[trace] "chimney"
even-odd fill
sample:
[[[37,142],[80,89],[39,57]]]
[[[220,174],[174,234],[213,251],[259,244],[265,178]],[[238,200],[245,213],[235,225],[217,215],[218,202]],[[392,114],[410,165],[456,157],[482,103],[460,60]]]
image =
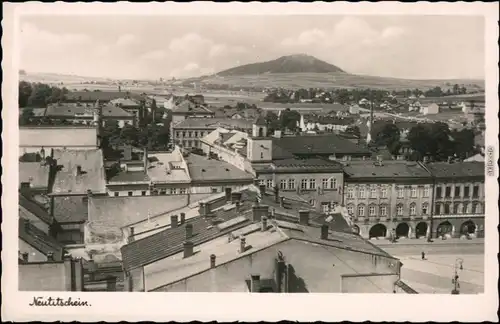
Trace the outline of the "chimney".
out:
[[[176,215],[172,215],[171,218],[171,228],[177,228],[178,224],[178,216]]]
[[[279,195],[279,187],[277,186],[274,187],[275,203],[279,203],[280,196]]]
[[[190,241],[186,241],[183,243],[184,251],[184,258],[187,258],[193,255],[194,244]]]
[[[251,275],[251,292],[254,293],[259,293],[260,291],[260,275]]]
[[[54,261],[54,257],[53,252],[48,252],[47,255],[47,261]]]
[[[429,157],[428,156],[424,156],[423,159],[423,163],[426,164],[429,162]]]
[[[29,262],[29,254],[28,252],[24,252],[23,254],[22,252],[22,260],[25,262]]]
[[[279,201],[281,209],[282,208],[284,208],[285,204],[285,197],[280,197],[280,201]]]
[[[269,211],[269,206],[265,205],[259,205],[257,206],[253,206],[252,209],[252,218],[253,222],[260,222],[263,216],[268,217]]]
[[[185,229],[185,236],[186,240],[189,240],[193,235],[193,226],[190,222],[189,224],[186,224]]]
[[[93,197],[93,194],[91,190],[89,190],[91,189],[87,190],[87,198],[89,198]]]
[[[240,248],[239,252],[242,253],[244,253],[246,249],[246,241],[245,237],[241,236],[243,237],[240,237]]]
[[[321,239],[326,240],[328,239],[328,235],[329,235],[328,231],[329,231],[328,225],[322,225],[321,228]]]
[[[184,224],[185,222],[185,218],[186,214],[183,212],[181,213],[180,214],[180,224]]]
[[[275,130],[274,133],[274,137],[276,138],[280,138],[282,137],[282,133],[281,130]]]
[[[143,162],[144,172],[147,172],[148,164],[148,148],[146,147],[144,147],[143,154]]]
[[[239,214],[241,205],[240,201],[236,201],[235,204],[235,208],[237,214],[238,212]]]
[[[40,154],[42,161],[45,160],[45,149],[42,147],[40,151]]]
[[[199,205],[199,212],[200,216],[205,217],[207,216],[209,211],[209,207],[207,203],[205,202],[200,202]]]
[[[267,220],[268,220],[266,216],[264,216],[262,217],[261,226],[261,231],[263,231],[263,232],[267,230],[268,224]]]
[[[135,240],[134,237],[135,231],[134,227],[130,227],[130,230],[128,239],[128,243],[130,243],[134,241]]]
[[[65,291],[74,291],[76,287],[74,287],[72,278],[74,273],[73,268],[73,261],[72,263],[73,258],[72,258],[71,254],[66,254],[63,256],[64,268],[64,276],[68,279],[66,280],[65,281]]]
[[[305,210],[300,210],[299,213],[299,223],[302,225],[309,225],[309,211]]]
[[[77,165],[76,168],[76,176],[80,176],[82,173],[82,169],[81,165]]]
[[[264,185],[259,185],[259,191],[262,196],[262,198],[265,194],[266,190],[266,186]]]
[[[216,264],[216,256],[215,254],[211,254],[210,257],[210,268],[215,268]]]
[[[225,188],[225,195],[226,201],[227,203],[231,202],[231,197],[232,189],[230,188]]]

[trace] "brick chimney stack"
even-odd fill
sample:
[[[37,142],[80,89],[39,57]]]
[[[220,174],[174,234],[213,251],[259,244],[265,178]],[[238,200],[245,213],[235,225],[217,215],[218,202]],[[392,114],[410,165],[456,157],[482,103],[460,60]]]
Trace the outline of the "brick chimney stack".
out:
[[[323,240],[327,240],[329,235],[329,230],[328,225],[322,225],[321,228],[321,237],[319,237]]]
[[[185,229],[185,236],[186,240],[189,240],[193,235],[193,226],[190,222],[189,224],[186,224]]]
[[[210,257],[210,268],[215,268],[216,266],[216,256],[215,254],[211,254]]]
[[[184,224],[186,219],[185,218],[186,214],[183,212],[181,213],[180,214],[180,223],[181,225]]]
[[[178,226],[178,216],[176,215],[172,215],[171,218],[171,228],[177,228]]]
[[[263,231],[263,232],[267,230],[268,224],[268,218],[265,216],[262,217],[261,227],[261,231]]]
[[[302,225],[309,225],[309,211],[305,210],[300,210],[299,213],[299,223]]]
[[[183,243],[184,253],[184,258],[188,258],[193,255],[194,249],[194,244],[190,241],[186,241]]]
[[[240,251],[238,252],[243,253],[246,251],[246,241],[245,237],[240,237]]]

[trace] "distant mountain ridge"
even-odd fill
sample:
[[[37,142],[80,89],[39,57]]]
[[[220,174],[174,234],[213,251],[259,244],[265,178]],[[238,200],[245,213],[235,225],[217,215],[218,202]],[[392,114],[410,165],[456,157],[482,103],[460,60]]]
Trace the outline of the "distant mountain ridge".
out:
[[[295,54],[293,55],[283,56],[274,60],[263,62],[247,64],[228,69],[217,73],[218,76],[233,76],[250,75],[292,73],[344,73],[346,72],[334,65],[328,63],[306,54]]]

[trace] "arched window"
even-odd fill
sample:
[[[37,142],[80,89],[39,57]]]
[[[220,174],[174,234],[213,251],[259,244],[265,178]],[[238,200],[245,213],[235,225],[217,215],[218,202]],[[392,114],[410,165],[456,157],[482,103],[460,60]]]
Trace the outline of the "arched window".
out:
[[[396,208],[396,215],[399,216],[403,216],[403,204],[398,204]]]
[[[358,208],[358,216],[360,217],[364,217],[365,215],[365,206],[363,205],[359,205]]]
[[[380,209],[379,213],[381,217],[386,217],[387,215],[387,205],[383,204],[385,205],[381,205],[380,208]]]
[[[410,215],[414,216],[415,214],[416,216],[416,205],[415,203],[411,203],[410,206]]]
[[[376,210],[376,206],[374,205],[370,205],[369,208],[369,216],[371,217],[375,217],[377,215]]]
[[[459,203],[454,203],[453,208],[453,212],[454,214],[458,214],[461,213],[461,204]]]
[[[473,211],[475,214],[479,214],[482,213],[482,207],[480,203],[476,202],[473,205]]]
[[[471,205],[468,203],[464,203],[463,206],[463,210],[464,214],[468,214],[472,211],[470,210]]]
[[[263,128],[261,127],[259,127],[258,134],[259,137],[263,137],[264,136],[263,133]]]

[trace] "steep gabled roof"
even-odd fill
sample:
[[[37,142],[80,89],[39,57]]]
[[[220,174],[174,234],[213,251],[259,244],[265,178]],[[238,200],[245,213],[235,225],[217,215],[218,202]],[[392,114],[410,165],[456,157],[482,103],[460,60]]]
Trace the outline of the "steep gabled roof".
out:
[[[33,225],[27,220],[22,218],[18,218],[19,230],[19,238],[43,254],[47,256],[49,252],[53,252],[54,261],[61,261],[63,257],[64,247],[54,238],[53,238]]]

